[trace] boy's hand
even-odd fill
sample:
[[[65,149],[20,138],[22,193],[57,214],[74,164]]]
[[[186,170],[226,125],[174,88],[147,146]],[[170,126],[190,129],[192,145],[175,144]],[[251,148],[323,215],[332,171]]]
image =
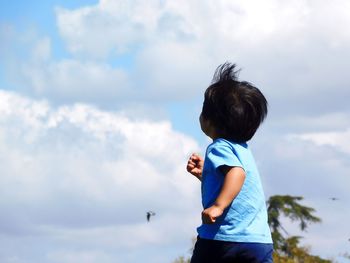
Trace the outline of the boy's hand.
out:
[[[201,181],[204,162],[203,158],[198,155],[199,154],[193,153],[190,157],[187,164],[187,171],[196,177]]]
[[[211,224],[215,223],[217,218],[221,216],[223,212],[223,209],[218,206],[214,205],[210,207],[204,210],[203,209],[202,216],[202,220],[203,224]]]

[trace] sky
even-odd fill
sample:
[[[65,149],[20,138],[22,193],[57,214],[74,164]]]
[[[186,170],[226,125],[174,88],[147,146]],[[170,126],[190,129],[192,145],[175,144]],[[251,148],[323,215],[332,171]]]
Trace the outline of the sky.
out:
[[[6,263],[83,263],[135,262],[170,263],[179,256],[188,256],[201,217],[200,183],[185,171],[186,162],[192,152],[203,153],[210,140],[200,131],[198,120],[206,87],[210,84],[215,68],[226,61],[236,63],[241,70],[240,79],[251,82],[265,94],[269,103],[268,117],[249,144],[255,156],[262,180],[266,197],[286,194],[304,197],[303,204],[316,209],[315,215],[323,219],[320,224],[310,225],[306,232],[300,233],[296,225],[285,219],[285,227],[289,234],[305,236],[301,242],[315,254],[344,263],[350,261],[341,255],[350,252],[350,206],[350,109],[348,101],[350,94],[350,1],[294,0],[289,1],[267,0],[176,0],[124,1],[118,0],[82,1],[55,0],[41,1],[0,0],[0,261]],[[148,224],[145,213],[150,210],[157,212]]]

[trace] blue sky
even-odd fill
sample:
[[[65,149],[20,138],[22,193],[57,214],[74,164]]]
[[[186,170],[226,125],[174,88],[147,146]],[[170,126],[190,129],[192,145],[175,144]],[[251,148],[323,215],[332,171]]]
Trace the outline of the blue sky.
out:
[[[350,251],[349,234],[345,231],[350,218],[348,206],[349,199],[350,109],[348,105],[349,92],[350,30],[350,6],[347,0],[336,0],[332,2],[298,0],[286,1],[266,0],[204,1],[194,0],[164,1],[122,1],[103,0],[97,1],[0,1],[0,201],[3,216],[0,220],[0,262],[115,262],[132,263],[141,257],[147,262],[170,262],[178,256],[186,255],[200,220],[200,185],[185,172],[186,160],[191,152],[203,152],[209,140],[200,131],[198,121],[204,91],[210,82],[216,66],[226,61],[236,62],[241,69],[240,78],[251,82],[261,89],[269,101],[269,116],[250,144],[255,154],[267,197],[276,194],[304,195],[306,204],[314,207],[323,222],[310,227],[302,242],[310,246],[313,253],[342,262],[350,262],[340,255]],[[150,224],[145,221],[145,212],[151,208],[158,213]],[[292,222],[286,221],[286,227],[291,234],[300,234]],[[330,197],[338,197],[339,201],[331,201]]]

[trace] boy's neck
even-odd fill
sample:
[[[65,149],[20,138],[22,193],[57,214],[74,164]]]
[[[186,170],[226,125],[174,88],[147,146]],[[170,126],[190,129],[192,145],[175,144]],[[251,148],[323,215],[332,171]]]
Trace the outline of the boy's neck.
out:
[[[223,136],[222,136],[214,130],[213,130],[209,136],[213,141],[219,138],[223,138]]]

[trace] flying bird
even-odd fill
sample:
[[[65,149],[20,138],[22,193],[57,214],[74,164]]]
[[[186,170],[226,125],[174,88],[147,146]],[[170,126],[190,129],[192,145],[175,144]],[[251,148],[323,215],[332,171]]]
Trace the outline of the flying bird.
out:
[[[333,197],[332,197],[328,199],[331,199],[329,200],[335,201],[339,200],[339,198]]]
[[[151,216],[155,216],[156,214],[156,213],[152,211],[148,211],[146,214],[147,221],[149,222],[151,217]]]

